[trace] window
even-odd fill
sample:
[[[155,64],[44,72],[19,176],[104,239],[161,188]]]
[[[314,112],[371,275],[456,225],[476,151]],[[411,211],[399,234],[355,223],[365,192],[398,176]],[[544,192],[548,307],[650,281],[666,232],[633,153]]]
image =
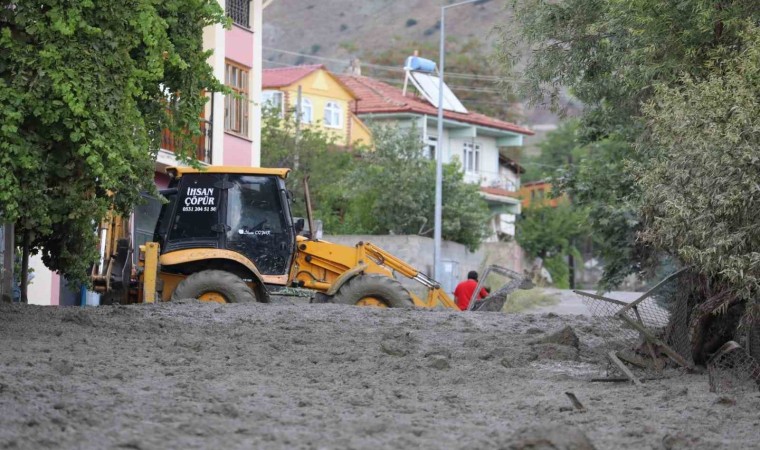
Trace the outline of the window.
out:
[[[338,103],[334,101],[328,101],[325,106],[324,111],[324,122],[325,126],[336,128],[340,128],[342,125],[342,109]]]
[[[424,155],[431,160],[436,160],[437,137],[433,136],[428,136],[426,145],[425,146],[425,151]]]
[[[226,15],[230,17],[233,21],[236,24],[246,28],[250,28],[249,20],[250,16],[250,0],[226,0],[225,5],[225,9]]]
[[[180,184],[176,199],[176,206],[171,204],[174,210],[174,220],[169,233],[167,248],[172,248],[171,241],[184,241],[191,240],[208,242],[209,241],[217,241],[219,237],[215,226],[219,224],[220,214],[219,206],[221,197],[218,184],[221,180],[221,174],[185,174],[180,180]]]
[[[287,201],[285,194],[281,192],[276,176],[229,175],[228,180],[231,186],[227,191],[227,224],[226,240],[228,249],[238,252],[253,260],[260,272],[266,275],[278,275],[287,273],[295,241],[292,228],[285,214],[287,210],[283,208],[283,202]]]
[[[261,103],[263,109],[275,109],[279,111],[282,116],[283,110],[283,93],[279,91],[273,90],[262,91]]]
[[[248,85],[249,75],[248,69],[232,63],[228,61],[225,67],[225,84],[233,90],[233,95],[227,95],[225,98],[225,130],[248,138],[248,98],[249,89]]]
[[[311,100],[306,98],[302,98],[301,103],[301,121],[304,123],[312,123],[313,119],[313,106]]]
[[[472,173],[479,173],[479,165],[480,145],[476,143],[470,142],[465,142],[464,145],[463,160],[463,164],[465,172]]]

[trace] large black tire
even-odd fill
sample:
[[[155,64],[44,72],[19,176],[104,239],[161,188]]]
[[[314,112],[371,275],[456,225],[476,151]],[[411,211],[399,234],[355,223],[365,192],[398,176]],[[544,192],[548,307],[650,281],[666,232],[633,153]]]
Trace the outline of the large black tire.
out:
[[[358,275],[346,282],[331,299],[332,303],[351,305],[355,305],[364,299],[371,298],[379,300],[387,306],[393,308],[409,308],[415,306],[408,291],[397,281],[391,278],[385,276],[373,274]]]
[[[227,303],[248,303],[257,301],[256,295],[241,278],[236,275],[226,271],[216,270],[206,270],[194,273],[179,283],[177,287],[172,294],[171,299],[176,300],[191,298],[198,298],[207,293],[217,293],[221,295]]]

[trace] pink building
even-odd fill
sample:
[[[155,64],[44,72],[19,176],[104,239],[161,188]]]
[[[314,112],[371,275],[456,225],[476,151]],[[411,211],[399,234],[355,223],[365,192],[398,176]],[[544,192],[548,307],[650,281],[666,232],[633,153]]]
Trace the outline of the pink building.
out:
[[[208,61],[217,77],[238,94],[242,95],[243,99],[223,95],[219,93],[210,94],[202,124],[204,135],[198,146],[197,159],[212,165],[231,165],[258,166],[260,162],[260,134],[261,122],[260,103],[252,101],[260,97],[262,72],[261,47],[263,0],[218,0],[233,23],[231,30],[225,30],[220,24],[204,29],[204,47],[215,51]],[[162,148],[156,161],[156,182],[160,187],[169,182],[164,172],[167,166],[176,165],[170,136],[164,136]]]

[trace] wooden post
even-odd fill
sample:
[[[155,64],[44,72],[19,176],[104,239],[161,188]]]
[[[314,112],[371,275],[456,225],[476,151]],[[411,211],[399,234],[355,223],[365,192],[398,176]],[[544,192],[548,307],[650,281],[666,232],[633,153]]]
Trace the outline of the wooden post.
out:
[[[651,333],[638,323],[625,315],[621,315],[620,318],[626,322],[632,327],[636,329],[646,340],[659,346],[660,350],[664,352],[670,358],[681,366],[690,370],[694,370],[695,366],[686,360],[674,350]]]
[[[155,242],[148,242],[144,245],[145,251],[145,264],[143,277],[143,303],[155,303],[157,296],[158,260],[159,252],[159,244]]]
[[[615,351],[611,351],[607,354],[609,358],[635,385],[641,385],[641,381],[634,375],[616,355]]]
[[[8,303],[12,302],[13,297],[14,277],[14,254],[15,250],[14,235],[14,225],[11,223],[7,223],[0,226],[0,256],[3,258],[0,261],[0,301]]]

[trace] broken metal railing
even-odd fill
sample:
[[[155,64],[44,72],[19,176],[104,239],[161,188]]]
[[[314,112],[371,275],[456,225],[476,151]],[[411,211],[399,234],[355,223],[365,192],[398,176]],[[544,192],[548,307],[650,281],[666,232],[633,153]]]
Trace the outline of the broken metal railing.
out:
[[[496,312],[501,311],[508,298],[509,294],[518,289],[529,289],[534,286],[526,277],[518,272],[496,265],[490,265],[481,277],[469,303],[468,310]],[[477,300],[477,297],[483,287],[486,279],[492,273],[496,273],[510,279],[511,280],[497,290],[491,293],[483,299]]]
[[[661,373],[666,361],[663,355],[680,366],[694,371],[694,365],[685,351],[688,347],[688,334],[685,327],[677,328],[671,325],[670,317],[674,314],[678,317],[688,317],[688,312],[679,310],[687,308],[687,304],[676,304],[673,311],[668,311],[658,304],[653,296],[665,285],[685,272],[688,268],[683,268],[667,277],[632,302],[625,302],[600,295],[578,290],[572,291],[583,297],[593,316],[609,319],[607,329],[609,336],[618,338],[618,348],[608,352],[608,358],[623,374],[637,385],[640,381],[624,363],[631,364],[647,372]]]
[[[707,361],[710,391],[716,393],[757,392],[760,388],[760,364],[751,356],[749,352],[735,341],[728,341]]]

